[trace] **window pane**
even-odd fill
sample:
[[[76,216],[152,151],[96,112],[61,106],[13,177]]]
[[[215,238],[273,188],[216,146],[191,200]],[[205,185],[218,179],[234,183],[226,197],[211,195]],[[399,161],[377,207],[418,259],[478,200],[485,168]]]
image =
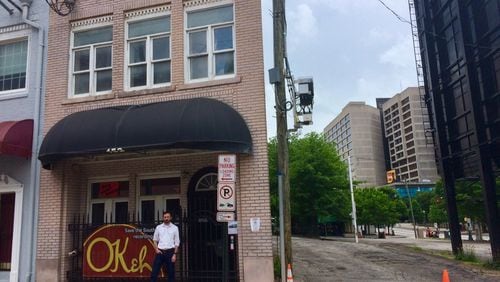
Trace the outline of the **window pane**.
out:
[[[18,89],[25,87],[26,77],[27,46],[27,40],[23,41],[0,45],[0,91]]]
[[[129,181],[111,181],[113,182],[108,182],[92,183],[91,189],[92,199],[103,198],[127,197],[129,192]]]
[[[115,203],[115,223],[127,223],[128,221],[128,202],[119,202]]]
[[[100,71],[96,72],[96,90],[97,92],[111,90],[112,86],[112,70],[107,70],[103,71]]]
[[[200,57],[190,58],[190,78],[192,79],[203,78],[208,77],[208,56],[202,56]]]
[[[112,31],[112,27],[110,26],[106,27],[97,29],[87,30],[89,31],[75,32],[74,35],[74,47],[79,46],[97,43],[101,42],[105,42],[112,41],[113,37]]]
[[[153,200],[145,200],[141,201],[141,219],[142,223],[154,223],[155,217],[155,201]]]
[[[140,66],[136,66],[130,67],[130,87],[134,87],[147,85],[146,84],[146,65],[138,65]]]
[[[180,178],[176,177],[170,178],[148,179],[141,180],[140,185],[140,196],[153,195],[159,195],[176,194],[180,194]]]
[[[111,46],[107,46],[107,47],[96,48],[96,63],[95,61],[96,68],[102,68],[109,67],[111,66],[112,54],[112,50]]]
[[[180,200],[178,199],[166,199],[166,211],[169,211],[171,214],[173,222],[177,224],[180,222],[181,218],[181,211]]]
[[[137,41],[139,42],[134,42],[130,43],[130,49],[129,62],[131,63],[144,62],[146,58],[146,41]]]
[[[170,50],[169,37],[160,37],[162,38],[157,38],[153,39],[153,60],[164,59],[166,59],[170,57]]]
[[[170,81],[171,72],[170,67],[170,62],[168,61],[166,62],[154,63],[153,67],[154,69],[154,84],[165,83],[171,82]]]
[[[88,70],[89,68],[89,56],[90,54],[89,49],[87,49],[83,50],[75,51],[74,56],[74,71]]]
[[[215,59],[216,75],[233,74],[234,72],[234,53],[232,52],[226,52],[228,53],[215,54]]]
[[[232,49],[233,47],[233,41],[232,26],[227,27],[219,28],[218,28],[214,30],[214,48],[217,52],[217,50]]]
[[[220,7],[209,9],[199,11],[189,12],[187,16],[188,28],[213,24],[217,23],[228,22],[233,21],[233,6],[232,5],[228,6]]]
[[[89,73],[81,73],[83,74],[78,74],[74,75],[74,84],[75,82],[74,89],[75,87],[74,94],[76,95],[80,94],[84,94],[89,93]]]
[[[189,33],[189,55],[205,53],[207,52],[207,50],[206,30],[202,31]]]
[[[96,204],[92,204],[92,214],[91,216],[93,225],[100,225],[104,223],[105,209],[105,204],[103,203],[94,203]]]
[[[146,35],[166,32],[170,32],[170,16],[163,16],[165,17],[160,17],[152,19],[141,21],[129,23],[128,38],[136,37]]]

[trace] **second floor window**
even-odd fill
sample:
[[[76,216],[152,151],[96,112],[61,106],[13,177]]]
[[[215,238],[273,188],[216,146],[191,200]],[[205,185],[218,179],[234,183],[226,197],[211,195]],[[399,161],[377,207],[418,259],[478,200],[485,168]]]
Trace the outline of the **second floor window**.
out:
[[[206,80],[233,76],[235,72],[235,56],[233,6],[231,5],[201,10],[187,11],[187,73],[189,80]]]
[[[27,88],[26,87],[27,59],[28,40],[5,43],[0,43],[0,92],[18,90]]]
[[[76,32],[73,33],[73,39],[72,58],[73,62],[72,69],[72,87],[71,92],[74,97],[109,93],[112,88],[112,45],[113,35],[111,26]]]
[[[142,88],[166,85],[170,83],[171,79],[170,46],[170,19],[169,15],[150,19],[132,22],[128,23],[128,50],[127,54],[128,64],[128,88]]]

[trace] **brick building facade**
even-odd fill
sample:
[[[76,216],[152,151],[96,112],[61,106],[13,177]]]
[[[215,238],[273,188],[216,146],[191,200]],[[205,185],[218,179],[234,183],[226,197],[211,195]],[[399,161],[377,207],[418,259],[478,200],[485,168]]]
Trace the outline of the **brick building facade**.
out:
[[[236,273],[235,279],[242,281],[272,281],[272,250],[268,179],[261,15],[260,0],[236,0],[232,1],[206,0],[180,1],[137,0],[99,2],[88,0],[76,1],[75,9],[66,18],[51,13],[48,42],[47,90],[45,100],[45,143],[62,144],[65,136],[54,134],[58,126],[82,114],[92,115],[96,111],[108,112],[119,107],[138,107],[160,103],[166,105],[183,99],[188,104],[207,98],[239,114],[246,125],[251,136],[250,147],[242,151],[221,145],[223,140],[208,140],[212,145],[206,147],[203,139],[156,146],[149,144],[131,149],[110,144],[107,153],[96,148],[90,152],[50,152],[41,174],[39,220],[36,265],[37,281],[62,281],[68,279],[82,255],[83,248],[75,248],[75,238],[69,230],[76,214],[89,218],[88,222],[107,221],[118,222],[120,214],[126,214],[127,219],[133,217],[144,218],[149,206],[155,212],[170,208],[171,203],[189,219],[194,213],[191,202],[202,182],[217,166],[218,155],[222,153],[237,153],[236,218],[238,222],[236,265],[230,266]],[[183,278],[193,274],[191,261],[203,254],[193,246],[193,238],[188,236],[182,256],[183,264],[188,261]],[[115,196],[103,197],[93,189],[111,183],[126,183]],[[147,194],[143,188],[149,182],[166,183],[167,192]],[[232,133],[231,122],[206,129],[208,136],[216,136],[221,127]],[[231,252],[229,244],[223,243],[214,254],[216,261],[222,252]],[[80,133],[91,132],[85,120],[71,124],[81,128]],[[250,224],[251,218],[260,218],[260,229],[252,231]],[[215,221],[214,203],[210,214],[196,222]],[[212,201],[215,192],[210,187],[205,201]],[[188,117],[182,124],[195,127]],[[224,232],[228,224],[217,223]],[[179,125],[178,131],[183,133],[184,127]],[[146,122],[141,125],[147,128],[150,124]],[[215,276],[215,281],[220,281],[221,277]]]

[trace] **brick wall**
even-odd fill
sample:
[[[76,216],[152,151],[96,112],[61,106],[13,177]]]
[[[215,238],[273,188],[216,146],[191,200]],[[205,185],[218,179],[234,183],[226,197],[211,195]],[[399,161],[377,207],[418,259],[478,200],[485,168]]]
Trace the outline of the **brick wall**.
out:
[[[185,1],[176,0],[169,2],[154,0],[103,1],[89,0],[76,1],[76,8],[69,17],[61,17],[51,13],[50,21],[47,76],[47,93],[45,99],[45,133],[57,122],[70,113],[115,105],[140,104],[198,97],[208,97],[225,102],[239,112],[245,120],[252,134],[253,154],[238,156],[237,216],[240,223],[239,234],[240,277],[246,281],[256,280],[247,273],[253,273],[254,263],[245,264],[245,258],[255,258],[262,262],[259,268],[272,274],[271,226],[269,204],[264,84],[261,11],[260,0],[235,0],[236,77],[230,79],[192,84],[184,83],[184,6]],[[61,161],[51,171],[43,170],[41,174],[39,227],[37,261],[37,281],[63,280],[68,261],[66,255],[71,246],[67,225],[74,213],[87,209],[88,178],[120,175],[128,177],[131,182],[131,192],[137,175],[154,172],[185,171],[181,176],[182,194],[181,203],[185,204],[187,200],[185,194],[190,177],[201,167],[217,164],[217,156],[212,152],[196,155],[182,155],[148,159],[126,160],[106,162],[83,162],[77,159]],[[172,86],[157,89],[125,92],[123,78],[125,12],[136,9],[159,5],[171,5],[171,48]],[[90,98],[68,99],[68,80],[71,22],[105,15],[113,15],[113,94]],[[261,217],[261,232],[251,232],[249,222],[252,217]],[[130,194],[129,208],[136,209],[135,194]],[[220,2],[208,0],[195,0],[199,3]]]

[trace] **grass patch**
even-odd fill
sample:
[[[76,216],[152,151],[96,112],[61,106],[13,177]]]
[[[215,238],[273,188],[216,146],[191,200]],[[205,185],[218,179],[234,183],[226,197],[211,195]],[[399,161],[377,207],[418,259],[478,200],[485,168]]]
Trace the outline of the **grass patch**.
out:
[[[424,251],[421,247],[417,246],[410,246],[411,249],[418,252],[424,252]]]
[[[498,262],[489,261],[484,263],[483,262],[482,266],[487,269],[491,270],[500,271],[500,263]]]
[[[281,264],[280,257],[279,255],[275,255],[273,258],[274,276],[275,279],[280,279],[281,277]]]
[[[480,263],[480,261],[476,254],[475,253],[474,249],[471,245],[471,247],[467,247],[464,251],[460,253],[455,256],[455,259],[462,261],[474,263]]]

